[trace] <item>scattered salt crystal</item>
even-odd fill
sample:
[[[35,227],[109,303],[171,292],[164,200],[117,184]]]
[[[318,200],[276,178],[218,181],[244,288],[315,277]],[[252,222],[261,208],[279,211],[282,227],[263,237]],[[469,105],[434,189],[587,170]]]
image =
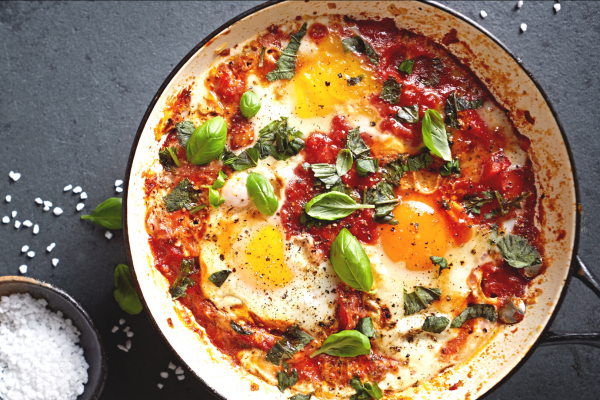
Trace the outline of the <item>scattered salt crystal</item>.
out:
[[[82,188],[79,186],[78,186],[73,189],[73,193],[78,194],[82,192]]]
[[[487,15],[488,15],[486,11],[482,10],[480,13],[481,18],[483,18],[483,19],[487,17]]]
[[[19,267],[19,271],[23,274],[27,273],[27,267],[28,269],[27,265],[22,265]]]
[[[119,327],[118,326],[114,326],[111,331],[113,333],[117,332],[119,329]]]
[[[36,235],[39,233],[39,225],[37,224],[35,224],[33,228],[33,234],[37,234]]]
[[[42,199],[38,197],[38,199],[37,197],[34,201],[38,204],[41,205],[43,204],[43,200]]]
[[[24,226],[28,228],[34,225],[33,224],[31,221],[27,220],[26,219],[23,223]]]
[[[519,9],[523,6],[523,2],[524,1],[520,0],[517,2],[516,8],[517,6],[517,9]]]
[[[115,183],[115,187],[118,187],[122,185],[123,184],[123,180],[116,180]]]
[[[124,319],[120,319],[119,322],[120,325],[122,325],[127,321]]]
[[[11,195],[7,195],[5,198],[6,202],[9,203],[10,203],[12,199]]]
[[[81,211],[85,206],[85,204],[83,203],[78,203],[76,206],[76,210],[79,211]]]
[[[19,229],[21,225],[21,222],[17,220],[16,220],[14,224],[14,227],[17,229]]]
[[[55,248],[56,244],[54,243],[52,243],[46,248],[47,252],[50,252]]]
[[[125,327],[123,331],[126,332],[127,332],[131,329],[130,328],[128,325],[127,327]]]
[[[556,12],[560,11],[561,7],[561,4],[559,3],[555,3],[553,7],[555,12]]]
[[[5,215],[2,219],[2,221],[4,224],[8,224],[10,221],[10,217],[6,216]]]
[[[110,231],[106,231],[105,233],[105,237],[109,240],[112,239],[113,235]]]
[[[185,379],[185,375],[178,375],[177,377],[180,381]]]
[[[125,344],[125,347],[129,350],[131,347],[131,340],[127,340]]]
[[[43,211],[48,212],[46,211],[50,211],[50,207],[45,206],[43,209]]]
[[[116,192],[121,193],[123,192],[123,188],[121,187],[117,187],[115,188]]]
[[[25,253],[29,250],[29,246],[28,245],[24,245],[21,249],[21,252]]]
[[[21,174],[17,172],[10,171],[9,173],[9,177],[15,182],[19,180],[21,176]]]
[[[33,251],[28,251],[27,254],[28,257],[31,258],[35,257],[35,252]]]
[[[70,183],[69,185],[65,186],[63,190],[64,190],[64,192],[70,191],[73,187]]]
[[[43,201],[44,206],[47,207],[52,207],[53,205],[53,203],[49,201]]]
[[[527,24],[523,23],[520,26],[520,28],[521,32],[525,32],[527,29]]]
[[[12,218],[16,218],[17,214],[17,211],[12,211],[11,216],[12,214]]]
[[[169,362],[168,368],[172,370],[175,370],[176,369],[176,365],[171,362]]]
[[[161,372],[160,375],[161,378],[166,379],[167,379],[169,375],[168,372]]]
[[[130,338],[134,336],[134,333],[130,331],[126,333],[127,337]]]
[[[53,266],[56,267],[58,265],[59,261],[59,259],[55,258],[53,258],[52,261]]]
[[[87,199],[88,197],[86,193],[87,192],[82,192],[80,196],[80,199],[83,200]]]
[[[158,382],[157,386],[160,390],[161,389],[165,386],[163,384],[159,383]]]
[[[180,375],[184,373],[184,371],[181,367],[177,367],[176,371],[175,369],[175,374],[178,375]]]
[[[53,211],[53,213],[57,216],[61,215],[63,212],[63,210],[59,207],[55,207]]]
[[[121,350],[125,352],[128,352],[128,349],[122,345],[120,344],[118,344],[117,347]]]

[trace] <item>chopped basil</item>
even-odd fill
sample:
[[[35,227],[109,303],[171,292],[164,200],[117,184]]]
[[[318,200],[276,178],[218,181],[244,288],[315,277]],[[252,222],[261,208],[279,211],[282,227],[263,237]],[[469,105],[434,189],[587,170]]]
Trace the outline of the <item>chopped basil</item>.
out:
[[[356,171],[360,177],[365,177],[370,173],[374,173],[378,171],[379,165],[379,160],[375,159],[368,157],[370,158],[358,159],[356,162]]]
[[[252,333],[254,332],[245,329],[240,325],[235,322],[236,321],[232,321],[231,320],[230,325],[235,332],[241,335],[245,335],[245,336],[254,334]]]
[[[460,129],[461,127],[460,121],[458,119],[458,112],[469,109],[475,109],[483,106],[483,100],[468,101],[464,99],[457,96],[456,92],[452,92],[446,99],[444,111],[446,115],[444,122],[448,125],[456,129]]]
[[[311,217],[318,219],[331,221],[347,217],[355,211],[359,209],[374,208],[374,206],[369,204],[359,204],[346,194],[335,191],[331,192],[323,193],[316,196],[307,203],[305,207],[305,212]]]
[[[381,399],[383,396],[383,391],[381,390],[376,382],[372,383],[365,382],[364,387],[361,383],[358,377],[356,376],[349,381],[349,384],[355,389],[356,393],[350,397],[350,400],[358,400]]]
[[[209,163],[221,155],[224,149],[227,136],[227,125],[225,120],[221,117],[217,116],[205,122],[193,132],[188,141],[186,147],[186,154],[189,162],[195,165],[203,165]]]
[[[176,167],[180,167],[180,163],[177,154],[177,147],[168,147],[159,151],[159,161],[163,167],[167,171],[172,171]]]
[[[349,52],[349,51],[357,53],[366,54],[371,63],[377,66],[379,62],[380,57],[370,44],[364,40],[361,36],[356,35],[342,40],[342,45],[345,52]]]
[[[193,123],[189,121],[184,121],[177,124],[176,125],[177,137],[179,142],[184,149],[186,148],[189,139],[195,130]]]
[[[264,58],[266,50],[266,48],[267,47],[263,46],[260,53],[258,67],[261,68],[263,67],[264,63]]]
[[[450,176],[452,174],[456,174],[454,175],[460,176],[461,172],[459,160],[460,159],[456,158],[453,160],[449,161],[440,168],[440,175],[444,177]]]
[[[260,155],[258,150],[254,148],[248,148],[242,152],[238,155],[230,151],[226,150],[223,152],[222,161],[224,165],[228,165],[236,171],[240,171],[257,166]]]
[[[313,394],[297,394],[289,398],[289,400],[310,400],[312,395]]]
[[[338,152],[336,163],[336,172],[340,177],[344,175],[352,168],[353,162],[353,157],[351,151],[347,149],[343,149]]]
[[[196,206],[189,209],[190,214],[192,214],[192,215],[201,210],[205,208],[206,206],[206,204],[200,204]]]
[[[277,373],[278,387],[281,392],[284,393],[286,389],[296,384],[298,380],[298,374],[296,370],[294,369],[289,375],[284,372],[285,371],[280,371]]]
[[[382,91],[379,97],[383,100],[391,104],[397,104],[399,101],[403,85],[396,80],[391,74],[383,85]]]
[[[497,317],[496,310],[494,305],[486,304],[473,304],[475,305],[470,305],[464,310],[458,316],[454,318],[450,326],[452,328],[458,328],[462,326],[466,321],[476,318],[484,318],[492,322],[496,322]]]
[[[418,171],[421,169],[427,168],[433,161],[433,157],[428,152],[424,152],[418,155],[408,157],[402,156],[395,160],[385,165],[382,169],[382,175],[387,182],[394,186],[398,187],[400,184],[400,180],[404,173],[408,171]]]
[[[307,23],[304,23],[298,32],[291,35],[290,41],[286,47],[281,53],[279,58],[276,63],[275,69],[267,74],[266,77],[269,81],[273,81],[283,79],[290,80],[295,76],[296,56],[302,39],[306,33]]]
[[[438,288],[426,288],[422,286],[416,286],[415,291],[409,294],[404,289],[404,309],[405,315],[411,315],[416,313],[426,308],[434,301],[439,299],[441,295],[441,290]]]
[[[173,300],[186,296],[186,290],[191,287],[196,283],[188,277],[198,271],[195,264],[195,260],[192,258],[189,259],[183,259],[181,262],[181,266],[179,275],[173,283],[169,291],[171,295]]]
[[[227,279],[228,277],[232,272],[233,271],[227,270],[221,270],[210,275],[208,279],[213,284],[218,287],[221,287]]]
[[[212,186],[213,189],[218,189],[222,188],[225,184],[225,182],[228,178],[226,174],[222,171],[219,171],[218,175]]]
[[[366,144],[362,138],[360,134],[360,127],[357,126],[353,129],[349,131],[347,135],[346,148],[352,152],[353,156],[357,159],[361,159],[370,158],[370,148]]]
[[[183,208],[190,210],[197,206],[199,191],[195,190],[193,186],[187,178],[185,178],[168,194],[164,196],[164,203],[167,211],[170,212],[176,211]]]
[[[82,215],[81,220],[89,220],[94,223],[102,226],[108,229],[122,229],[122,198],[112,197],[114,198],[109,198],[97,206],[90,215]]]
[[[245,118],[249,119],[257,114],[261,107],[261,101],[259,96],[255,93],[251,91],[246,91],[242,96],[240,100],[240,110],[242,114]]]
[[[321,346],[321,347],[310,355],[311,359],[322,353],[334,356],[345,357],[354,357],[360,355],[365,355],[370,354],[371,345],[368,337],[361,333],[355,330],[345,330],[338,333],[330,335]]]
[[[428,109],[425,113],[422,122],[422,128],[423,140],[428,149],[434,154],[447,161],[451,161],[451,152],[448,141],[448,138],[443,120],[438,112],[432,109]]]
[[[525,238],[515,235],[506,235],[499,239],[496,244],[507,263],[513,267],[519,269],[541,264],[541,258],[539,252],[532,246],[528,242]]]
[[[373,322],[371,317],[364,317],[366,318],[361,318],[358,322],[355,328],[355,330],[356,330],[369,338],[371,338],[375,336],[376,332],[374,328]]]
[[[521,201],[528,197],[532,193],[526,192],[519,196],[511,200],[505,200],[499,192],[498,190],[494,192],[496,198],[498,201],[500,207],[499,207],[498,211],[502,216],[506,216],[511,210],[513,208],[521,209]]]
[[[215,209],[216,209],[225,202],[225,198],[221,197],[219,192],[211,187],[209,187],[209,204]]]
[[[373,278],[371,264],[369,259],[364,249],[357,239],[350,232],[347,228],[343,228],[333,242],[330,251],[330,260],[334,270],[341,280],[349,286],[360,291],[370,292],[373,284]]]
[[[439,85],[440,79],[443,72],[443,66],[441,61],[438,57],[433,59],[427,59],[426,63],[430,64],[426,70],[424,75],[419,77],[418,80],[425,85],[429,86],[438,87]]]
[[[399,202],[392,185],[386,181],[379,181],[375,187],[367,190],[366,199],[366,203],[375,205],[375,222],[384,223],[397,224],[397,222],[394,218],[392,212]],[[384,218],[389,215],[389,218]]]
[[[434,265],[441,267],[439,268],[438,279],[444,269],[448,269],[451,267],[449,267],[446,259],[442,257],[434,256],[430,256],[430,259]]]
[[[312,336],[305,332],[301,331],[297,325],[292,326],[287,328],[283,334],[281,339],[277,341],[273,347],[268,352],[266,356],[266,360],[276,365],[280,365],[282,361],[292,358],[292,356],[303,348],[314,339]]]
[[[351,77],[347,78],[347,85],[350,86],[354,86],[361,82],[365,77],[365,75],[363,74],[361,74],[355,77]]]
[[[482,206],[493,201],[494,197],[492,193],[484,191],[481,194],[482,197],[475,195],[463,195],[463,205],[467,211],[473,214],[480,214]]]
[[[318,163],[310,165],[310,167],[314,173],[316,178],[320,180],[325,186],[328,190],[329,189],[341,180],[337,173],[337,169],[335,165],[322,163]]]
[[[251,172],[248,177],[246,183],[246,187],[250,198],[259,211],[264,214],[269,216],[273,215],[279,207],[279,202],[277,196],[275,195],[273,187],[268,179],[259,173]]]
[[[405,59],[401,64],[398,69],[401,72],[403,72],[407,74],[411,74],[414,64],[414,58],[412,59]]]
[[[433,333],[440,333],[445,330],[448,325],[451,321],[449,319],[443,316],[428,316],[425,320],[422,326],[422,330]]]
[[[308,229],[315,227],[319,228],[325,225],[331,221],[321,220],[317,219],[310,216],[304,211],[303,211],[299,219],[300,224]]]
[[[123,264],[118,264],[114,272],[114,282],[115,284],[114,297],[122,310],[132,315],[139,314],[143,308],[143,307],[136,291],[133,285],[133,279],[129,267]]]
[[[254,147],[260,154],[260,159],[265,159],[270,155],[279,160],[286,160],[293,156],[298,154],[305,146],[304,142],[301,138],[303,134],[298,130],[288,125],[286,117],[282,117],[278,120],[274,120],[259,131],[259,137]]]
[[[419,108],[418,104],[410,106],[404,106],[400,108],[397,114],[394,118],[399,122],[404,123],[419,123]]]

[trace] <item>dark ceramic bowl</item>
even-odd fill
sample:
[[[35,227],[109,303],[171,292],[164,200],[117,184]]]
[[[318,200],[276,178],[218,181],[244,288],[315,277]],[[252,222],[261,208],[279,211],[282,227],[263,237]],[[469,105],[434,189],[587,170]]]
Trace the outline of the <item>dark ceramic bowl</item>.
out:
[[[28,293],[36,299],[45,299],[48,303],[48,308],[54,312],[61,311],[65,318],[72,320],[74,326],[81,332],[79,345],[84,351],[85,359],[89,365],[88,374],[88,382],[82,395],[78,396],[78,400],[94,400],[99,398],[104,386],[108,370],[106,357],[101,338],[90,317],[78,302],[64,291],[49,284],[30,278],[15,276],[0,277],[0,297],[20,293]]]

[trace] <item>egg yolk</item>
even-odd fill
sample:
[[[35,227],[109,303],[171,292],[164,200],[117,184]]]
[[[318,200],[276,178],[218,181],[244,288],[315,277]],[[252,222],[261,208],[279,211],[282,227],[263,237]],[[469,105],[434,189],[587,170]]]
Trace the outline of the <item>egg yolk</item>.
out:
[[[351,52],[345,53],[339,36],[331,34],[317,45],[313,45],[311,53],[301,55],[298,69],[293,80],[293,93],[295,94],[296,112],[300,118],[307,118],[315,116],[325,116],[334,111],[336,105],[365,98],[370,94],[379,92],[382,86],[374,79],[372,64]],[[349,85],[347,79],[357,77],[363,75],[363,79],[355,85]]]
[[[244,272],[250,272],[256,279],[257,284],[264,287],[273,286],[282,286],[288,283],[292,278],[292,274],[285,262],[284,256],[283,241],[281,233],[276,227],[268,226],[258,231],[251,239],[245,251],[246,259],[246,265],[250,268],[244,268]]]
[[[448,247],[448,239],[445,230],[445,222],[443,218],[435,213],[434,209],[425,203],[418,201],[410,200],[404,202],[395,208],[393,212],[399,224],[394,226],[386,225],[382,234],[382,246],[388,257],[395,262],[404,261],[407,269],[412,270],[427,270],[434,266],[430,259],[431,256],[444,256]]]

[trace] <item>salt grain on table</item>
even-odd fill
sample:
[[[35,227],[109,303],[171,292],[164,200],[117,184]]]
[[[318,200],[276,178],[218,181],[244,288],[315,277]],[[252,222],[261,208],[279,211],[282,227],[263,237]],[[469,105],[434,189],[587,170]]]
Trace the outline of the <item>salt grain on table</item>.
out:
[[[159,383],[158,382],[157,386],[160,390],[161,389],[165,386],[163,384]]]
[[[117,347],[121,350],[125,352],[128,352],[128,349],[122,345],[120,344],[118,344]]]
[[[15,182],[19,180],[21,176],[21,174],[17,172],[10,171],[9,173],[9,177]]]
[[[79,211],[81,211],[85,206],[85,204],[83,203],[78,203],[76,206],[76,210]]]
[[[184,371],[181,367],[177,367],[176,371],[175,369],[175,374],[178,375],[180,375],[184,373]]]
[[[26,219],[23,223],[24,226],[28,228],[34,225],[33,224],[31,221],[27,220]]]
[[[43,200],[42,199],[38,197],[38,199],[37,197],[34,201],[38,204],[41,205],[43,204]]]
[[[169,375],[168,372],[161,372],[160,375],[161,378],[166,379],[167,379]]]
[[[59,207],[55,207],[53,211],[53,212],[56,216],[60,216],[63,212],[63,210]]]
[[[19,229],[21,225],[21,222],[17,220],[15,220],[14,227],[17,229]]]
[[[59,259],[55,258],[53,258],[52,260],[52,264],[55,268],[58,265],[59,261]]]
[[[128,338],[130,338],[134,336],[134,333],[130,331],[126,333]]]
[[[123,184],[123,180],[116,180],[115,183],[115,187],[118,187],[122,185]]]
[[[105,236],[108,240],[112,239],[113,236],[112,232],[108,231],[105,232]]]
[[[127,340],[125,344],[125,346],[128,350],[131,349],[131,341],[129,340]]]
[[[12,218],[16,218],[17,214],[18,214],[17,211],[12,211],[11,216],[12,214]]]
[[[119,321],[119,325],[123,325],[126,321],[125,319],[120,319]]]
[[[10,203],[12,199],[11,195],[7,195],[5,198],[6,202],[9,203]]]
[[[527,24],[523,23],[520,26],[520,28],[521,32],[525,32],[527,29]]]
[[[20,270],[21,274],[23,274],[27,273],[27,269],[28,269],[27,265],[22,265],[19,267],[19,272]]]
[[[556,12],[560,11],[561,7],[561,4],[559,3],[555,3],[553,7],[555,12],[558,13]]]
[[[185,375],[178,375],[177,377],[180,381],[185,379]]]
[[[70,183],[69,185],[65,186],[63,190],[64,190],[64,192],[70,191],[73,187]]]
[[[53,203],[49,201],[43,201],[44,206],[47,207],[52,207]]]
[[[10,217],[6,216],[5,215],[2,219],[2,221],[4,224],[8,224],[10,221]]]
[[[481,18],[485,19],[487,16],[488,15],[486,11],[482,10],[480,13]]]
[[[119,327],[115,326],[114,326],[111,331],[113,333],[117,332],[119,329]]]
[[[87,199],[88,197],[86,193],[87,192],[82,192],[80,196],[80,199],[83,200]]]
[[[84,392],[84,386],[88,381],[88,365],[85,359],[83,349],[78,345],[80,333],[72,324],[70,320],[65,320],[60,312],[54,313],[47,309],[45,300],[36,300],[28,294],[15,294],[0,298],[0,399],[75,400]]]
[[[37,234],[36,235],[39,233],[39,225],[37,224],[35,224],[33,228],[33,234]]]
[[[29,250],[29,246],[28,245],[24,245],[21,249],[21,252],[25,253]]]
[[[28,251],[27,254],[28,257],[31,258],[35,257],[35,252],[33,251]]]
[[[56,244],[54,243],[52,243],[46,248],[47,252],[50,252],[55,248]]]
[[[171,362],[170,362],[168,366],[169,369],[174,370],[176,369],[176,365]]]
[[[73,193],[78,194],[82,192],[82,188],[79,186],[78,186],[73,189]]]
[[[121,193],[123,192],[123,188],[121,187],[116,187],[115,190],[116,192]]]

